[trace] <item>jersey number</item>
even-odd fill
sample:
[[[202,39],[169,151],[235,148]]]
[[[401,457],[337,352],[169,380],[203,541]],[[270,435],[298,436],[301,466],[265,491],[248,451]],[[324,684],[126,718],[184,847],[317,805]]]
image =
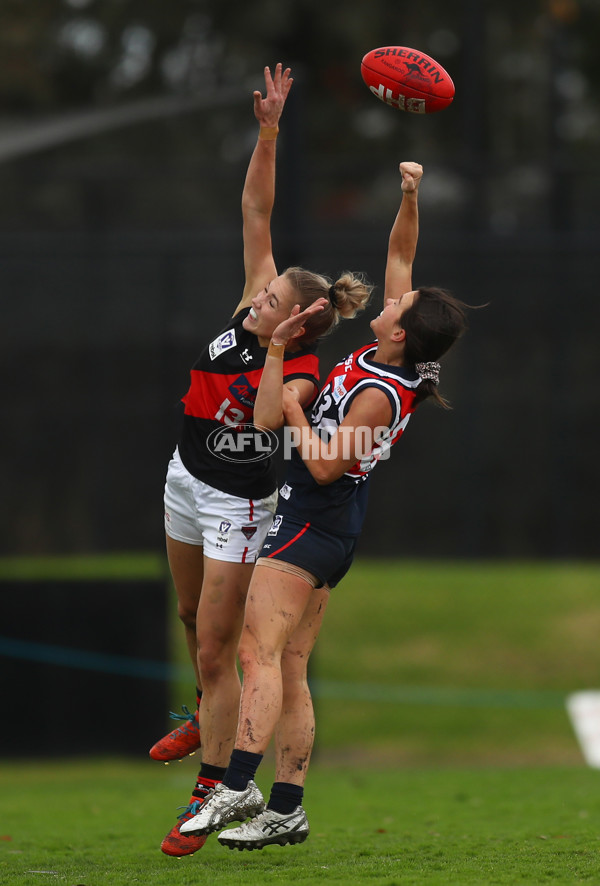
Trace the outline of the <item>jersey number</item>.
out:
[[[243,422],[245,415],[243,411],[234,407],[231,407],[231,402],[229,399],[225,399],[220,406],[214,418],[224,423],[224,424],[233,426],[238,425]]]

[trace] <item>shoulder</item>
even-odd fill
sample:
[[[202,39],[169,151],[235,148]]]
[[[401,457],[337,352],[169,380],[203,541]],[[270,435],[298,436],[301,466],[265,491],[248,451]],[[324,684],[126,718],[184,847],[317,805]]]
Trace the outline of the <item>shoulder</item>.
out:
[[[284,361],[292,360],[298,358],[303,358],[307,356],[316,356],[318,344],[314,342],[295,351],[285,351],[284,356]]]
[[[376,381],[369,381],[358,390],[357,390],[347,414],[349,418],[360,421],[365,424],[370,424],[374,421],[379,424],[389,424],[393,416],[394,411],[390,402],[389,393]]]
[[[304,372],[317,373],[319,364],[315,346],[310,346],[305,349],[292,352],[286,352],[284,355],[284,374],[287,378],[291,373]]]

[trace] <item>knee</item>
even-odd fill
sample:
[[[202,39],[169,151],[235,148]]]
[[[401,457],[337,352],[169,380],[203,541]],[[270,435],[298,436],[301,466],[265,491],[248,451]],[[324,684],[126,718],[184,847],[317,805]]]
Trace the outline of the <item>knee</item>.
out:
[[[198,635],[198,664],[203,682],[212,682],[219,679],[221,674],[234,668],[236,664],[236,652],[235,643],[226,642],[215,636],[207,636]]]
[[[238,659],[244,676],[248,676],[257,671],[265,668],[280,667],[280,655],[277,650],[268,648],[262,643],[259,648],[251,639],[245,639],[243,635],[238,648]]]
[[[207,651],[200,648],[198,651],[198,666],[203,686],[211,685],[217,681],[222,671],[220,664],[215,658],[209,655]]]
[[[178,602],[178,607],[177,611],[179,619],[183,624],[185,628],[195,632],[196,628],[196,613],[197,609],[179,601]]]

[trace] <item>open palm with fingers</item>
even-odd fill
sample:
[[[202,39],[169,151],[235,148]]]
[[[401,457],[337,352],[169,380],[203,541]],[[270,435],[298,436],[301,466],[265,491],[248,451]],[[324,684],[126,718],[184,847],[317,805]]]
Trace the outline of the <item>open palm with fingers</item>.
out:
[[[263,98],[261,92],[257,90],[253,93],[254,103],[254,113],[260,125],[264,127],[273,127],[277,126],[293,81],[290,67],[283,70],[282,64],[277,63],[273,77],[268,66],[264,70],[266,93],[266,98]]]
[[[329,301],[325,298],[319,298],[304,310],[300,311],[299,305],[295,305],[292,310],[290,317],[283,321],[277,326],[272,334],[271,340],[278,344],[286,344],[293,338],[302,332],[304,324],[309,317],[322,311]]]

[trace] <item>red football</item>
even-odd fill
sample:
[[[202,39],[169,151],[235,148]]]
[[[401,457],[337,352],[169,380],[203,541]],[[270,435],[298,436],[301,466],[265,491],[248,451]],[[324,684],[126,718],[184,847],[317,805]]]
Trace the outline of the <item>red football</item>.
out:
[[[395,108],[409,112],[421,114],[435,112],[447,107],[453,100],[455,89],[452,80],[444,68],[429,56],[417,50],[400,46],[391,46],[373,49],[364,56],[361,63],[362,78],[373,94],[382,101]]]

